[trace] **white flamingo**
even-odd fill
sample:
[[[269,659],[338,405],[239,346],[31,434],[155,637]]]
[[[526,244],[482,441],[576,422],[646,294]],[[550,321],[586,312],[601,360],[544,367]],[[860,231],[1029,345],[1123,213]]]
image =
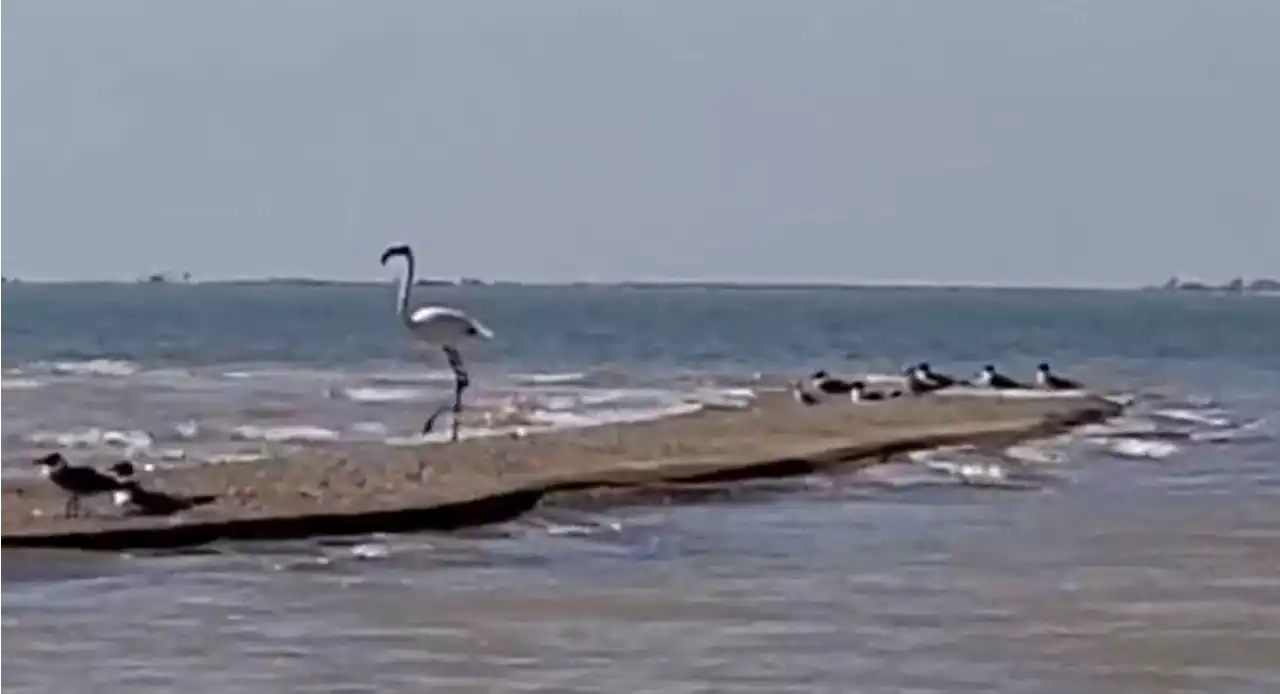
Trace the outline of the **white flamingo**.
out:
[[[410,294],[415,280],[415,258],[409,245],[395,245],[386,249],[381,256],[381,263],[385,266],[391,258],[401,256],[406,259],[407,273],[401,278],[397,303],[397,312],[401,320],[417,340],[425,344],[442,349],[455,376],[454,399],[452,405],[446,405],[436,410],[423,424],[422,434],[430,433],[438,417],[446,411],[453,411],[451,440],[458,440],[459,419],[462,409],[462,396],[470,382],[461,357],[460,347],[466,343],[492,340],[494,333],[477,320],[457,309],[439,306],[424,306],[411,311],[409,307]]]

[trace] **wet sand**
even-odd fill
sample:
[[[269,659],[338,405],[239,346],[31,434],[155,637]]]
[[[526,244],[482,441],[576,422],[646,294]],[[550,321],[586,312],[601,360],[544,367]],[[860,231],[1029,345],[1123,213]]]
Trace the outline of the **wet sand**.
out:
[[[181,494],[216,496],[213,502],[172,517],[124,517],[103,496],[83,503],[89,517],[62,519],[63,494],[41,479],[3,485],[3,542],[8,546],[59,546],[104,549],[198,544],[221,539],[277,539],[322,535],[454,528],[503,521],[531,509],[546,494],[559,491],[629,488],[657,484],[719,481],[806,473],[859,460],[869,464],[901,450],[964,442],[1005,441],[1057,433],[1077,423],[1118,415],[1118,406],[1093,398],[1008,399],[987,397],[907,398],[886,403],[856,404],[840,401],[807,408],[780,394],[766,394],[747,410],[709,411],[657,421],[538,434],[519,439],[495,437],[401,448],[373,445],[343,447],[290,458],[157,471],[142,478],[146,488]]]

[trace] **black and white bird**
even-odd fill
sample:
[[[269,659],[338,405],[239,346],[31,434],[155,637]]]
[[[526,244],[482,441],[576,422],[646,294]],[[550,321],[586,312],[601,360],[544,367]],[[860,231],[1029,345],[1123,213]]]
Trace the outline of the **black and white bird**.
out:
[[[917,377],[924,382],[933,385],[936,389],[947,388],[955,385],[960,381],[950,376],[934,372],[927,362],[922,362],[915,367],[914,372]]]
[[[918,366],[911,366],[904,370],[905,391],[912,395],[923,395],[938,390],[942,387],[935,382],[928,378],[927,372],[922,372]]]
[[[161,491],[145,489],[137,480],[132,478],[135,469],[127,460],[111,467],[112,472],[120,477],[121,487],[113,492],[113,504],[137,515],[169,515],[190,509],[196,506],[212,502],[216,498],[212,496],[201,496],[193,497],[169,494]]]
[[[41,475],[48,479],[56,486],[69,495],[64,510],[64,518],[79,515],[81,498],[120,490],[124,484],[118,478],[103,473],[90,466],[72,466],[61,453],[55,452],[37,459],[32,464],[39,466]]]
[[[1077,390],[1082,388],[1081,384],[1073,380],[1055,375],[1050,370],[1049,363],[1042,363],[1037,366],[1036,381],[1038,386],[1045,389],[1052,390]]]
[[[849,395],[852,402],[863,402],[880,401],[885,400],[898,394],[897,390],[896,392],[887,394],[882,391],[874,391],[868,390],[865,382],[859,380],[852,382]]]
[[[842,395],[847,394],[851,391],[852,385],[849,381],[830,376],[824,369],[813,373],[810,377],[810,386],[815,390],[828,395]]]
[[[995,369],[994,365],[988,364],[983,367],[973,382],[975,386],[996,389],[1026,389],[1028,386],[1000,373]]]

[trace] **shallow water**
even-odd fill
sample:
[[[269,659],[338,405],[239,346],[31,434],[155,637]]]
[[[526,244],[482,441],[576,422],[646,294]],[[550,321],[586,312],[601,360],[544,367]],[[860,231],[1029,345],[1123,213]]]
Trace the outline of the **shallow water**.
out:
[[[609,390],[643,389],[661,403],[812,368],[885,372],[922,357],[961,375],[990,359],[1020,377],[1042,357],[1074,375],[1140,394],[1130,417],[1062,439],[1017,447],[1004,455],[944,450],[851,475],[740,485],[700,503],[577,510],[569,497],[511,524],[461,533],[219,546],[197,552],[122,556],[5,550],[3,607],[5,691],[95,692],[178,688],[191,692],[524,691],[1264,692],[1280,689],[1280,578],[1274,563],[1280,544],[1280,301],[1139,294],[906,290],[726,292],[493,288],[451,292],[446,298],[487,316],[504,341],[476,359],[485,384],[503,397],[545,386],[520,375],[578,373],[570,412],[598,413],[580,403]],[[414,424],[413,402],[350,403],[326,396],[326,387],[390,387],[378,374],[410,378],[419,371],[381,305],[389,289],[239,290],[215,287],[117,288],[114,302],[80,288],[5,287],[5,474],[18,474],[37,427],[142,430],[155,440],[136,453],[192,441],[165,441],[164,425],[181,416],[217,432],[240,426],[316,426],[350,436],[351,407],[388,437]],[[323,302],[345,325],[322,328],[283,316],[319,312]],[[289,417],[250,411],[266,399],[288,403]],[[212,316],[207,326],[179,309],[181,295]],[[80,454],[108,456],[119,444],[91,442]],[[256,442],[268,450],[324,441]],[[186,323],[202,335],[186,333],[148,315]],[[764,327],[759,317],[776,313],[786,329]],[[181,461],[155,456],[156,464],[201,464],[195,455]],[[79,366],[92,359],[117,359],[115,366]],[[290,334],[269,342],[270,324]],[[73,330],[63,318],[90,315]],[[10,379],[40,382],[11,390]]]

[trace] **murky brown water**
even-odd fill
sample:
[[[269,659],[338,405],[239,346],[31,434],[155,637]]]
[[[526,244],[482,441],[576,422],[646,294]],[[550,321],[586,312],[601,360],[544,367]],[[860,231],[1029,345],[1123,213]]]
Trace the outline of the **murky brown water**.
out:
[[[6,692],[419,692],[563,691],[670,692],[1268,692],[1280,689],[1280,482],[1274,433],[1263,426],[1250,440],[1184,443],[1167,457],[1121,457],[1107,439],[1067,444],[1065,465],[1042,466],[1024,490],[958,483],[955,477],[917,465],[771,486],[734,502],[624,508],[589,515],[552,509],[508,526],[453,536],[410,536],[342,542],[223,546],[204,554],[119,556],[6,551],[4,557],[4,686]]]

